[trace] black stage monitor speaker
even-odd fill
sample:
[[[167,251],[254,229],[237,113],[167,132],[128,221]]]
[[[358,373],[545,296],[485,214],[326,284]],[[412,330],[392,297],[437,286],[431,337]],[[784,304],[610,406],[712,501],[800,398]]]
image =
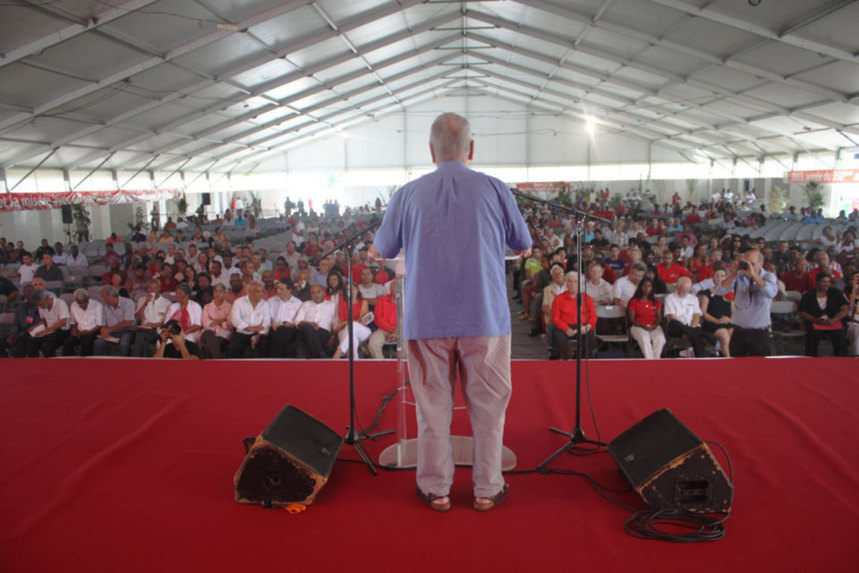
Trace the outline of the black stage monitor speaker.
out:
[[[260,504],[267,506],[283,506],[293,504],[309,505],[313,502],[319,491],[327,481],[343,443],[343,438],[327,426],[301,410],[287,404],[277,416],[255,440],[234,478],[235,498],[239,503]]]
[[[211,197],[210,193],[206,192],[207,193],[202,193],[202,204],[205,205],[210,205],[211,203]]]
[[[71,205],[61,205],[62,219],[62,223],[68,225],[73,223],[72,210]]]
[[[700,513],[724,513],[730,511],[733,495],[733,486],[709,448],[667,409],[662,409],[648,416],[621,434],[607,446],[609,452],[626,478],[652,510],[667,509]]]

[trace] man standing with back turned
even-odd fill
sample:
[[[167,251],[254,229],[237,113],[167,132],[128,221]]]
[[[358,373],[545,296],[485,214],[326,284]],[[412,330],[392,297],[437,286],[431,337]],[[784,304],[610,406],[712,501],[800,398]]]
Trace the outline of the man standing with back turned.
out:
[[[501,181],[467,168],[473,157],[474,146],[469,122],[459,115],[448,113],[438,116],[431,127],[430,152],[437,170],[403,186],[392,198],[373,245],[384,258],[392,258],[404,249],[408,274],[405,284],[403,335],[408,342],[409,373],[417,407],[418,435],[417,496],[433,510],[446,512],[450,507],[449,491],[455,474],[450,432],[456,375],[458,371],[474,435],[473,481],[475,510],[488,511],[505,498],[510,490],[501,473],[502,442],[506,408],[511,394],[511,323],[507,299],[504,260],[505,243],[519,254],[530,252],[531,238],[511,192]],[[460,296],[450,296],[450,284],[456,285]]]

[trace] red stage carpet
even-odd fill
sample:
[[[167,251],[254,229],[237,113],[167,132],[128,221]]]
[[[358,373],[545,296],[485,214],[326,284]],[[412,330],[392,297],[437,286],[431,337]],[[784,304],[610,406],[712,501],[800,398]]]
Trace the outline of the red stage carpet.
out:
[[[510,475],[511,497],[487,515],[471,511],[470,470],[458,470],[451,514],[433,514],[415,499],[413,471],[383,472],[375,478],[361,465],[339,461],[316,503],[298,515],[233,502],[232,476],[243,459],[242,437],[259,433],[286,403],[297,405],[341,432],[349,419],[345,362],[200,362],[107,360],[6,360],[0,388],[0,571],[100,572],[109,571],[481,571],[795,571],[856,572],[859,564],[859,459],[854,448],[859,441],[859,389],[855,359],[761,359],[592,362],[589,369],[594,408],[602,438],[607,441],[657,408],[668,407],[702,439],[724,443],[733,461],[736,492],[725,540],[691,545],[637,540],[622,531],[628,513],[600,498],[583,479],[570,476]],[[574,363],[518,362],[514,364],[514,397],[508,412],[506,443],[519,455],[519,469],[533,468],[565,442],[547,426],[572,426]],[[370,423],[381,399],[395,387],[395,363],[364,362],[357,364],[358,409],[363,423]],[[582,458],[564,455],[553,467],[582,470],[613,488],[624,485],[608,454]],[[382,427],[395,428],[395,407],[388,407]],[[374,458],[394,437],[367,445]],[[455,424],[467,429],[465,412],[458,412]],[[621,501],[641,505],[633,495],[620,494]],[[595,438],[588,411],[584,428]],[[357,457],[348,445],[340,457]]]

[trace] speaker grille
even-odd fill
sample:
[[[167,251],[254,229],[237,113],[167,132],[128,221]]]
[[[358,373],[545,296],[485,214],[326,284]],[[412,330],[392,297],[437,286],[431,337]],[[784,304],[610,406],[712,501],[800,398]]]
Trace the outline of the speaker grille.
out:
[[[268,447],[262,447],[252,451],[236,487],[237,496],[250,502],[279,504],[303,501],[313,494],[317,483],[313,476],[281,453]]]

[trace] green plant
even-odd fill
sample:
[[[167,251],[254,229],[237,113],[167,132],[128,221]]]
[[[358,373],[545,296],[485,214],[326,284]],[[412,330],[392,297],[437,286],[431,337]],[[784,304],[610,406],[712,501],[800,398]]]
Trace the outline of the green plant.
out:
[[[77,203],[72,205],[72,216],[75,226],[75,230],[70,233],[70,241],[74,238],[73,242],[78,243],[82,241],[89,241],[89,227],[92,223],[89,212],[84,206],[83,204]]]
[[[823,186],[813,180],[804,186],[809,206],[815,212],[824,205],[824,200],[822,190]]]
[[[573,199],[569,184],[561,183],[553,189],[557,194],[555,198],[556,202],[566,205],[573,205]]]
[[[693,196],[698,184],[698,179],[686,179],[687,188],[688,194],[687,199],[692,201]]]
[[[616,193],[611,195],[609,199],[608,204],[609,209],[616,212],[622,203],[623,198],[620,194]]]
[[[768,207],[770,213],[783,213],[788,203],[788,193],[783,187],[773,186],[770,192]]]
[[[665,193],[667,188],[668,180],[652,180],[653,188],[655,192],[657,203],[660,204],[665,201]]]
[[[134,223],[127,223],[130,231],[134,232],[138,227],[143,231],[148,231],[150,227],[149,223],[147,223],[146,216],[142,206],[137,206],[134,212]]]
[[[179,215],[184,217],[187,212],[188,206],[187,200],[184,195],[177,201],[176,205],[177,211]]]
[[[255,218],[259,218],[262,211],[262,206],[261,195],[258,194],[250,190],[249,194],[251,198],[250,206],[250,210],[253,214]]]
[[[386,208],[389,202],[395,193],[398,189],[398,186],[395,185],[391,186],[383,192],[377,190],[377,194],[378,198],[381,203],[382,208]]]

